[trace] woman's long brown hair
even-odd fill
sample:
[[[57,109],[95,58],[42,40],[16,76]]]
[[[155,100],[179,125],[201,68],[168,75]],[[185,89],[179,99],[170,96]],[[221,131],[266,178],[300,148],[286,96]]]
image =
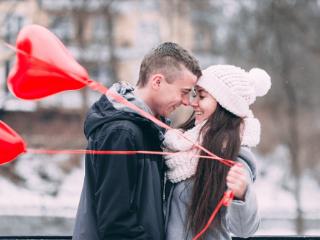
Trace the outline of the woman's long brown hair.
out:
[[[194,177],[194,182],[191,202],[188,209],[187,218],[188,222],[187,226],[188,232],[192,232],[193,235],[197,234],[205,225],[215,207],[223,196],[226,189],[226,177],[230,168],[217,161],[205,159],[199,159],[196,173]],[[241,140],[240,139],[240,131],[242,119],[226,110],[218,104],[214,113],[210,116],[205,125],[201,128],[200,135],[203,135],[202,142],[202,146],[209,150],[220,157],[231,160],[235,160],[239,152]],[[224,211],[220,210],[210,228],[213,228],[221,225],[221,217]],[[201,155],[208,155],[204,152],[201,152]]]

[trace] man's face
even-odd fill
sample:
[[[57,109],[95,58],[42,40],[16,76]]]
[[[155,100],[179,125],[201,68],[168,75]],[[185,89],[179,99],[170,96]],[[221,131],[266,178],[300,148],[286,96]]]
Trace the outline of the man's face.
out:
[[[184,68],[176,74],[174,79],[172,83],[168,83],[167,81],[162,81],[158,91],[156,95],[155,103],[156,102],[154,110],[156,115],[167,117],[178,107],[182,104],[186,106],[190,104],[189,99],[189,94],[193,87],[197,81],[197,76],[195,75],[187,69]]]

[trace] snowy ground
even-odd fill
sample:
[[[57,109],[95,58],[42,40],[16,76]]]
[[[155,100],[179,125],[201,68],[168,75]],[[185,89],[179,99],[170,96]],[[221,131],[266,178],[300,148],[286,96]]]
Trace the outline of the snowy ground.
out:
[[[64,155],[49,156],[32,156],[27,153],[17,164],[17,172],[27,180],[24,186],[17,186],[0,176],[0,216],[1,234],[13,234],[18,231],[18,224],[21,231],[27,231],[29,228],[21,228],[21,225],[30,224],[32,217],[64,219],[69,222],[63,224],[59,221],[55,221],[43,220],[33,224],[37,224],[39,231],[35,234],[50,234],[69,235],[72,231],[72,222],[75,215],[83,180],[83,168],[76,168],[70,174],[66,174],[60,169],[57,166],[68,157]],[[290,235],[295,234],[294,221],[295,215],[295,202],[292,193],[288,190],[291,186],[290,178],[288,175],[288,164],[285,149],[279,147],[274,153],[263,158],[259,156],[258,165],[260,170],[258,178],[255,188],[256,188],[262,221],[261,227],[256,235]],[[304,216],[306,220],[307,226],[305,234],[314,235],[320,235],[320,205],[319,201],[320,197],[319,185],[306,173],[303,178],[302,187],[303,185],[302,199]],[[34,225],[31,231],[31,226],[25,234],[34,234]],[[46,179],[39,177],[39,172],[46,176]],[[51,229],[54,224],[58,224],[56,228]],[[19,221],[17,216],[21,216]],[[9,220],[13,218],[16,220]]]
[[[273,154],[263,157],[259,156],[258,159],[259,176],[255,184],[260,211],[262,218],[262,224],[260,229],[257,234],[266,235],[276,234],[279,235],[292,235],[296,234],[294,222],[296,215],[296,203],[292,193],[293,183],[289,171],[288,153],[284,147],[278,147]],[[301,195],[303,216],[305,220],[305,234],[310,235],[320,235],[320,185],[306,172],[302,179],[302,190]]]
[[[25,178],[25,184],[22,186],[17,186],[6,179],[0,177],[0,196],[7,196],[0,198],[0,215],[18,215],[41,216],[49,216],[66,217],[70,218],[74,217],[82,186],[84,172],[82,168],[75,168],[70,174],[66,174],[58,167],[61,162],[65,161],[68,157],[67,155],[43,156],[33,156],[30,154],[25,154],[18,162],[16,168],[19,175]],[[47,176],[44,178],[40,176]]]

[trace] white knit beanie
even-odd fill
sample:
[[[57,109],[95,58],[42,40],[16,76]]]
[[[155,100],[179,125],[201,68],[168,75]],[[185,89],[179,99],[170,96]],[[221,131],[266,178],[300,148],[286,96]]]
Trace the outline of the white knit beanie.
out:
[[[270,77],[263,69],[255,68],[252,69],[248,72],[239,67],[228,65],[213,65],[202,71],[202,75],[197,84],[198,85],[203,88],[213,96],[221,106],[236,115],[240,117],[244,118],[244,130],[242,140],[242,145],[253,146],[258,145],[260,138],[260,124],[258,119],[254,118],[249,106],[254,102],[257,96],[264,96],[269,90],[271,86],[271,81]]]

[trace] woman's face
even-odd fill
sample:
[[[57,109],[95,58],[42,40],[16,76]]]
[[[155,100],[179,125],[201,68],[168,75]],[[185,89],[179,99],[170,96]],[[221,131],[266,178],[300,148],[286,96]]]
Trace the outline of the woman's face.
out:
[[[193,107],[195,114],[195,124],[198,124],[207,119],[214,113],[217,107],[217,101],[212,97],[213,96],[199,86],[195,86],[196,92],[196,96],[191,103],[192,108]]]

